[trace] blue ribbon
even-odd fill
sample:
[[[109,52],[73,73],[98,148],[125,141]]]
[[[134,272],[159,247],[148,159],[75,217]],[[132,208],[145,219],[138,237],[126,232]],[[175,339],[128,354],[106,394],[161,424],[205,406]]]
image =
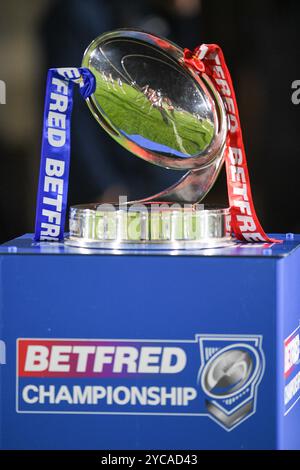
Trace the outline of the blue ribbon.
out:
[[[96,79],[90,70],[85,68],[56,68],[48,71],[45,101],[42,146],[37,201],[35,232],[34,239],[38,241],[43,240],[62,240],[64,236],[64,228],[66,215],[70,159],[71,137],[71,116],[73,104],[73,95],[74,83],[78,84],[82,98],[86,99],[96,90]]]

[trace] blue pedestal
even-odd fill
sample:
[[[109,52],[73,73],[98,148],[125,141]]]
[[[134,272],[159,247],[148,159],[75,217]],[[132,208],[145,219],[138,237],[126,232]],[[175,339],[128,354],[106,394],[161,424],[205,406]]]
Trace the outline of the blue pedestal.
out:
[[[285,240],[281,245],[238,245],[224,249],[208,250],[194,254],[173,256],[162,253],[109,253],[65,247],[61,244],[35,244],[29,234],[0,246],[0,370],[1,378],[0,401],[0,447],[8,449],[300,449],[300,366],[299,362],[300,274],[300,236]]]

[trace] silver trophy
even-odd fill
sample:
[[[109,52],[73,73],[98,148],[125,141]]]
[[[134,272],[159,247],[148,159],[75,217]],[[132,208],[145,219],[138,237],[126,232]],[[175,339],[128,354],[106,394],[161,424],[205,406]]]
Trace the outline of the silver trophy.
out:
[[[184,64],[182,49],[165,39],[138,30],[118,30],[101,35],[92,42],[84,54],[82,66],[90,69],[96,79],[96,90],[86,101],[94,117],[109,135],[134,155],[166,169],[186,171],[177,183],[157,194],[135,201],[115,201],[110,204],[95,204],[72,206],[70,213],[70,234],[68,243],[79,246],[106,248],[121,246],[141,246],[186,248],[222,245],[230,242],[230,211],[226,208],[207,208],[200,203],[213,185],[223,164],[227,125],[223,102],[208,76],[204,73],[200,76]]]

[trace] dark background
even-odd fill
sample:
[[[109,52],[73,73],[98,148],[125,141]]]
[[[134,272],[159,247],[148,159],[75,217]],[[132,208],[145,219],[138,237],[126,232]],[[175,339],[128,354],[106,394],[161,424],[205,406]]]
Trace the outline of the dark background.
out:
[[[137,27],[169,38],[182,47],[193,48],[203,42],[220,44],[233,77],[241,118],[256,209],[265,230],[271,232],[300,232],[299,189],[299,166],[300,107],[291,102],[292,82],[300,78],[300,2],[295,0],[253,0],[249,1],[231,0],[45,0],[12,0],[0,3],[0,80],[5,80],[7,89],[6,104],[0,105],[0,156],[1,160],[0,185],[0,242],[34,229],[35,206],[42,125],[43,103],[47,68],[62,66],[80,66],[85,47],[102,32],[121,27]],[[143,197],[165,188],[174,178],[174,172],[168,172],[131,156],[110,139],[94,120],[82,99],[76,96],[73,118],[71,173],[69,199],[70,204],[114,199],[118,194],[127,194],[129,198]],[[224,170],[217,183],[207,197],[205,202],[224,203],[227,197]]]

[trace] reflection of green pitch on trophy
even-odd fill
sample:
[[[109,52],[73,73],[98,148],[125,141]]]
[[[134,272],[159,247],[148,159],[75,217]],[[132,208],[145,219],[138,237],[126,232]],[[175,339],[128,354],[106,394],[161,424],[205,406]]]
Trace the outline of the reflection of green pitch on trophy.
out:
[[[194,115],[183,110],[169,110],[170,106],[165,103],[159,104],[159,100],[155,101],[148,97],[136,87],[132,87],[124,82],[97,76],[97,86],[95,95],[99,100],[105,114],[109,115],[113,124],[124,132],[130,138],[131,135],[139,135],[153,142],[159,142],[166,147],[170,147],[183,154],[192,155],[196,153],[200,150],[205,150],[211,142],[213,137],[214,128],[210,121],[206,119],[199,119]]]

